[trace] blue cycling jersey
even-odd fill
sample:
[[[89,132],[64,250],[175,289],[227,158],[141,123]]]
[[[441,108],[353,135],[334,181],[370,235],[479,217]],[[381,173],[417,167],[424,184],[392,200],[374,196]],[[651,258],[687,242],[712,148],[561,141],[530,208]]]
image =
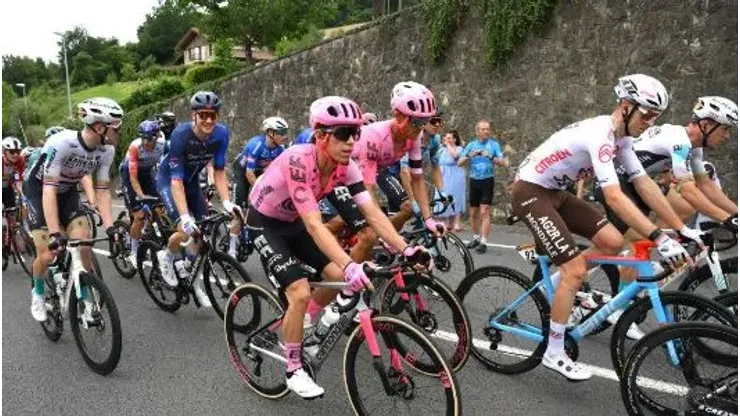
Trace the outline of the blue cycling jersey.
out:
[[[158,181],[162,179],[170,183],[172,179],[179,179],[187,183],[197,183],[199,174],[212,159],[214,169],[221,170],[225,168],[229,137],[229,129],[221,123],[216,124],[212,133],[203,140],[198,139],[193,130],[192,122],[179,124],[172,134],[167,153],[162,157],[158,173]]]
[[[259,135],[251,138],[237,158],[237,162],[242,169],[251,170],[261,172],[265,170],[273,160],[274,160],[286,149],[281,145],[277,145],[272,148],[268,147],[266,135]]]
[[[431,166],[435,167],[439,166],[439,151],[441,148],[441,135],[435,135],[430,137],[428,142],[425,146],[423,139],[422,142],[422,154],[423,162],[431,164]],[[409,164],[408,153],[402,157],[400,163],[400,167],[405,168],[409,168]]]
[[[462,157],[466,157],[470,158],[470,178],[478,180],[490,178],[494,178],[494,165],[493,158],[502,158],[504,157],[499,144],[495,139],[489,138],[482,142],[477,138],[473,138],[465,147],[462,153]],[[487,151],[489,156],[483,156],[478,153],[483,151]]]
[[[309,127],[302,130],[296,137],[294,144],[302,144],[311,143],[313,129]]]

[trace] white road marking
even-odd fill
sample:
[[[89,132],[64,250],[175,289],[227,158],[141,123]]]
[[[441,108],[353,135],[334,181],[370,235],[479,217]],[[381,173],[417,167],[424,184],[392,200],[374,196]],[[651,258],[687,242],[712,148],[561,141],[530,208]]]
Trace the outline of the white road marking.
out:
[[[644,377],[638,377],[638,385],[647,388],[670,394],[682,396],[688,394],[688,388],[683,386]],[[613,370],[579,362],[584,367],[591,371],[595,376],[619,382],[619,378]],[[517,348],[504,345],[499,345],[497,351],[512,355],[521,356],[525,357],[531,355],[532,351]],[[444,331],[438,331],[431,336],[449,342],[457,342],[458,338],[456,334]],[[474,338],[473,343],[476,348],[488,349],[489,343],[480,339]]]
[[[508,249],[514,249],[518,246],[512,245],[508,245],[492,243],[486,243],[486,246],[491,247],[501,248]],[[469,240],[462,240],[466,245],[471,241]]]

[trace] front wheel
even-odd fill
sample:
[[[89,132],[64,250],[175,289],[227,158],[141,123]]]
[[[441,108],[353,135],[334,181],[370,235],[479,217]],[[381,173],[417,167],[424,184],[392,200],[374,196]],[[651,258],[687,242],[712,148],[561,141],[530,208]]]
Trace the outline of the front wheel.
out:
[[[60,305],[60,301],[53,283],[50,280],[46,279],[45,283],[46,287],[45,296],[45,303],[51,307],[51,311],[47,306],[47,318],[45,322],[39,322],[46,337],[53,342],[57,342],[60,338],[64,330],[62,313]]]
[[[75,287],[69,299],[69,317],[76,344],[86,364],[95,372],[102,375],[106,375],[112,372],[117,366],[120,359],[122,347],[122,329],[116,304],[109,290],[102,281],[83,271],[80,275],[80,282],[82,289],[82,300],[75,297]]]
[[[346,346],[343,362],[345,387],[354,411],[358,415],[398,415],[400,409],[404,409],[406,414],[431,415],[460,415],[462,411],[461,397],[458,384],[451,368],[432,340],[426,337],[422,329],[393,316],[380,315],[371,318],[372,332],[366,334],[361,325],[356,327],[350,336]],[[418,360],[431,364],[433,377],[418,373],[415,365]],[[377,356],[370,352],[374,344],[378,347]],[[366,336],[374,336],[377,342],[367,342]]]
[[[172,313],[178,310],[181,305],[177,298],[177,294],[175,289],[169,287],[164,281],[162,277],[158,260],[157,253],[161,248],[159,244],[150,240],[143,240],[140,245],[137,254],[137,269],[146,292],[158,307],[163,310]]]
[[[211,251],[209,258],[205,265],[203,274],[205,290],[214,310],[220,319],[224,320],[224,312],[225,306],[232,292],[238,287],[252,281],[246,271],[239,262],[225,253],[218,251]]]

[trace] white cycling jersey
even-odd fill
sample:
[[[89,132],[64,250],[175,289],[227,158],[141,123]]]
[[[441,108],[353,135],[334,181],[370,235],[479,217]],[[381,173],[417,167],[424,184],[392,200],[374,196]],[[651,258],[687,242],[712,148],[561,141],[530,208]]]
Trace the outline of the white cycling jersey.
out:
[[[29,176],[29,180],[37,179],[45,185],[57,186],[57,193],[63,193],[74,189],[82,177],[92,173],[96,182],[96,188],[109,182],[109,170],[114,158],[115,150],[114,146],[110,145],[103,146],[92,149],[87,147],[83,141],[80,132],[71,130],[66,130],[56,134],[48,139],[41,152],[41,156],[36,160]]]
[[[684,126],[665,124],[660,126],[654,126],[648,129],[638,138],[633,141],[635,152],[646,173],[652,177],[664,172],[671,170],[676,180],[697,174],[706,174],[703,162],[703,148],[693,148]],[[623,166],[618,167],[618,173],[622,174],[626,173]]]
[[[567,189],[579,180],[595,175],[597,185],[602,186],[620,183],[615,168],[615,159],[620,165],[625,166],[630,178],[635,178],[646,174],[633,150],[632,138],[628,136],[616,137],[610,116],[599,116],[571,124],[552,135],[531,153],[520,165],[518,169],[517,179],[536,184],[549,189]]]

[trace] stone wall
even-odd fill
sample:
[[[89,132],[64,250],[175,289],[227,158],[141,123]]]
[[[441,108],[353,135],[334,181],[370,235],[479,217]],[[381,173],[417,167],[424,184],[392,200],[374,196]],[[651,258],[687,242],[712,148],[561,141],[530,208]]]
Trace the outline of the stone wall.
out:
[[[444,64],[436,67],[428,62],[425,49],[426,31],[420,8],[412,8],[370,27],[260,67],[226,81],[221,92],[226,105],[223,115],[234,133],[230,151],[232,156],[242,148],[246,140],[257,132],[263,118],[277,114],[286,118],[296,133],[306,122],[306,111],[313,100],[323,95],[336,94],[354,98],[365,110],[388,115],[390,88],[400,80],[415,80],[429,86],[446,109],[446,124],[470,138],[475,122],[481,118],[491,119],[493,130],[510,153],[514,165],[557,129],[577,120],[611,112],[614,104],[613,87],[618,77],[627,73],[644,72],[663,80],[673,98],[670,107],[659,122],[682,124],[688,121],[693,100],[700,95],[720,95],[737,100],[738,69],[737,0],[563,0],[549,25],[518,49],[505,68],[493,70],[483,60],[482,26],[475,16],[468,16],[457,31]],[[737,137],[725,149],[708,153],[708,158],[715,162],[727,189],[736,198],[737,180]],[[503,186],[497,186],[496,204],[501,209],[508,199]],[[179,99],[172,108],[180,116],[186,116],[186,99]]]

